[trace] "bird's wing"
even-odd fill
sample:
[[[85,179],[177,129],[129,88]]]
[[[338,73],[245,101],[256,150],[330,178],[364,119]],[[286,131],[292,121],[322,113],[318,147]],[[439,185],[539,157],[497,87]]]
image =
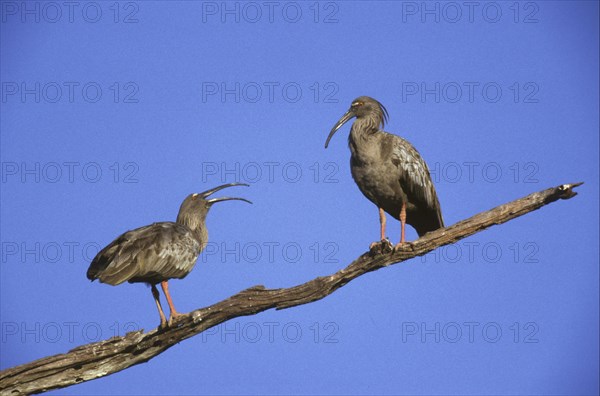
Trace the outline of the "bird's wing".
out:
[[[87,274],[89,279],[100,279],[101,282],[116,285],[132,279],[149,280],[161,278],[166,279],[185,276],[193,266],[200,251],[200,244],[194,239],[190,230],[186,227],[176,223],[168,222],[161,222],[126,232],[120,236],[99,252],[92,262]]]
[[[387,133],[388,138],[392,146],[391,160],[393,164],[401,170],[401,182],[404,192],[407,194],[409,202],[413,202],[417,207],[421,207],[439,211],[440,206],[436,191],[432,181],[428,167],[426,163],[416,149],[407,141],[398,136]]]
[[[87,277],[91,280],[98,279],[102,282],[117,285],[127,280],[136,273],[137,267],[135,259],[137,242],[142,238],[152,234],[152,231],[156,228],[155,223],[151,225],[128,231],[118,237],[98,253],[92,261],[87,272]]]
[[[183,278],[193,269],[201,249],[201,244],[194,238],[190,229],[182,225],[175,223],[160,223],[163,230],[157,231],[152,240],[151,247],[142,251],[138,256],[138,261],[142,264],[135,278],[143,279],[160,279]]]

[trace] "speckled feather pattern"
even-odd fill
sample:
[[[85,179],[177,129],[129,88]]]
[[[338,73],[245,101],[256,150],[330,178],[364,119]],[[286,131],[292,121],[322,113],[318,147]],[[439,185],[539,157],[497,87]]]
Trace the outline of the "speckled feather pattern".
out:
[[[369,200],[398,220],[402,204],[406,202],[407,217],[406,222],[415,228],[419,236],[444,226],[440,204],[427,165],[417,150],[406,140],[396,135],[383,131],[379,127],[383,127],[386,116],[385,108],[378,102],[370,98],[362,97],[356,100],[375,101],[377,106],[369,114],[357,118],[352,126],[348,141],[351,154],[351,173],[360,190]]]
[[[92,262],[86,274],[90,280],[98,279],[103,283],[117,285],[126,281],[132,282],[145,282],[154,284],[173,278],[183,278],[193,269],[205,242],[197,240],[191,230],[184,225],[172,222],[159,222],[124,233],[99,252]]]

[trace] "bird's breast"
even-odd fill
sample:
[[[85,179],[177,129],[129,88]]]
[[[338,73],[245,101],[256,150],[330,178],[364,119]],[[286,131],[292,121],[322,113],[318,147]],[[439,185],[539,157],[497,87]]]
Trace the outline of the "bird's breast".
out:
[[[359,156],[351,155],[351,172],[352,176],[360,190],[367,198],[380,207],[384,206],[384,202],[392,201],[393,202],[400,202],[405,199],[405,195],[401,187],[397,173],[397,169],[393,165],[379,159],[370,159],[366,160]]]

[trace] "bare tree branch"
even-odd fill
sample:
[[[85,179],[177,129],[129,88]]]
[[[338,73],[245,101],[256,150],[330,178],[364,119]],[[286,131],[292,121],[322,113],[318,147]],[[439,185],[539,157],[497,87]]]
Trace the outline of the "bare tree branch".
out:
[[[573,183],[543,190],[479,214],[448,227],[434,231],[394,252],[387,248],[382,248],[363,254],[346,267],[331,275],[317,278],[295,287],[279,289],[267,289],[263,286],[254,286],[211,306],[193,311],[183,316],[174,326],[162,331],[156,329],[144,334],[142,330],[103,341],[80,346],[66,353],[47,357],[0,372],[0,392],[4,395],[32,394],[65,387],[109,375],[137,364],[146,362],[172,346],[203,331],[236,317],[251,315],[273,308],[284,309],[320,300],[354,279],[366,273],[425,254],[439,247],[450,244],[497,224],[503,223],[558,200],[571,198],[578,194],[572,189],[583,183]]]

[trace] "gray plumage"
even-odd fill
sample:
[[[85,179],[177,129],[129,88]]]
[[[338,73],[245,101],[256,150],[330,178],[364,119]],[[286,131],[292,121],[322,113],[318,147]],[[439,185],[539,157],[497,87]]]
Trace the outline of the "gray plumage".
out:
[[[335,132],[346,122],[356,117],[351,129],[348,141],[351,154],[351,173],[361,192],[379,208],[402,222],[402,230],[401,242],[404,241],[404,224],[402,220],[402,212],[403,206],[405,211],[405,222],[415,228],[419,236],[444,226],[440,204],[427,165],[416,149],[406,140],[382,130],[388,117],[387,111],[383,105],[375,99],[365,96],[361,96],[353,101],[350,108],[335,125],[328,136],[325,146],[326,148]],[[382,217],[382,238],[384,238],[385,221]]]
[[[87,273],[88,280],[95,280],[112,285],[118,285],[126,281],[130,283],[143,282],[151,284],[161,319],[161,326],[166,324],[155,286],[160,282],[171,309],[171,318],[178,315],[173,306],[168,290],[167,280],[172,279],[182,279],[192,271],[199,255],[208,242],[208,234],[205,224],[206,215],[213,203],[229,200],[240,200],[250,203],[247,199],[229,197],[206,199],[213,193],[227,187],[248,184],[236,183],[229,183],[204,192],[188,195],[181,205],[176,222],[159,222],[125,232],[98,253],[91,263]]]
[[[172,222],[159,222],[124,233],[99,252],[92,262],[87,273],[88,279],[92,280],[99,279],[100,282],[112,285],[118,285],[126,281],[130,283],[141,282],[156,284],[166,280],[175,278],[182,279],[193,269],[200,253],[208,241],[206,230],[203,226],[204,235],[195,238],[193,231],[187,226]]]

